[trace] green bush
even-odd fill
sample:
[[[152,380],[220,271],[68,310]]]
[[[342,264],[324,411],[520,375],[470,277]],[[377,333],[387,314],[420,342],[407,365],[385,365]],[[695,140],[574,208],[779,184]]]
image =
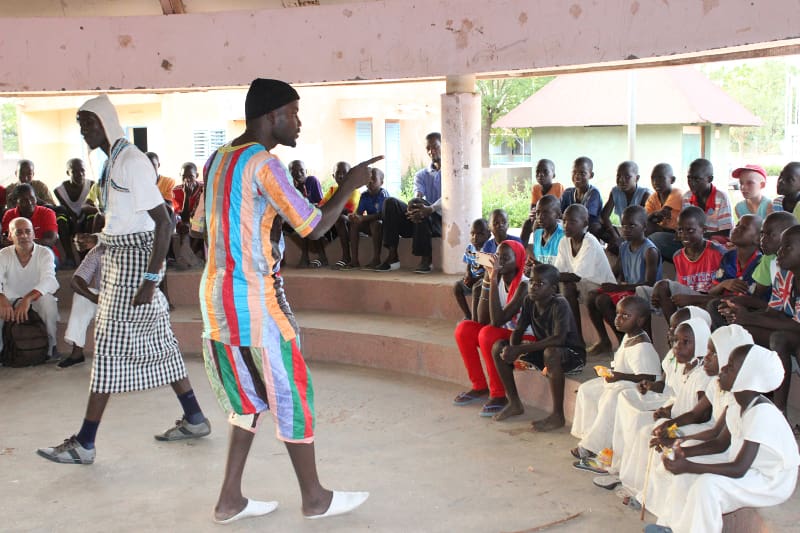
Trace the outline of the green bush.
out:
[[[518,184],[509,187],[504,181],[496,178],[492,178],[483,184],[482,189],[482,216],[488,220],[491,212],[496,209],[504,209],[508,215],[510,227],[519,228],[528,216],[530,211],[530,191]]]
[[[782,171],[783,167],[779,165],[769,165],[765,167],[764,167],[766,171],[768,176],[779,176],[781,171]]]

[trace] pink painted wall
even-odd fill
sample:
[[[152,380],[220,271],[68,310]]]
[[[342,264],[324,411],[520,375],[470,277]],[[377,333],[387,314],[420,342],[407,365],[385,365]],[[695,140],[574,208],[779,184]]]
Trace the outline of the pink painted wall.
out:
[[[99,18],[0,18],[0,92],[133,89],[244,85],[257,76],[271,76],[297,83],[412,78],[582,64],[622,60],[631,56],[643,58],[799,37],[800,33],[800,2],[796,0],[494,0],[389,0],[385,1],[299,8],[189,15]]]

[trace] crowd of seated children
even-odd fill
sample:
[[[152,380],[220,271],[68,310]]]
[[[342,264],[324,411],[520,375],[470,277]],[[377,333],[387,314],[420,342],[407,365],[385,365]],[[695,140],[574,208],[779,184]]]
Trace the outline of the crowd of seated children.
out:
[[[716,188],[713,184],[714,172],[711,162],[703,158],[692,161],[687,174],[687,179],[689,191],[685,192],[682,198],[682,209],[691,206],[698,207],[705,215],[703,231],[707,239],[712,239],[721,244],[727,243],[729,233],[733,225],[732,212],[729,198],[726,191]],[[669,232],[655,232],[650,237],[662,252],[663,259],[670,262],[683,243],[680,238]]]
[[[524,298],[519,318],[512,334],[508,340],[502,339],[491,347],[494,364],[506,391],[507,405],[493,417],[498,421],[524,413],[524,409],[515,384],[513,369],[518,361],[525,365],[531,365],[547,373],[553,411],[544,419],[532,421],[532,430],[539,432],[551,431],[565,426],[564,404],[565,374],[579,372],[583,369],[586,359],[585,345],[568,303],[565,298],[558,294],[559,276],[558,271],[553,265],[538,264],[532,267],[532,275],[528,287],[528,295]],[[533,334],[532,338],[527,336],[528,330]]]
[[[652,242],[645,237],[647,218],[646,210],[638,205],[626,207],[621,216],[621,229],[623,241],[619,247],[619,261],[615,262],[612,269],[618,282],[613,283],[603,283],[599,288],[589,292],[586,302],[588,314],[599,337],[599,341],[587,350],[589,356],[611,352],[612,348],[611,341],[606,330],[605,323],[613,327],[616,315],[616,304],[624,297],[634,295],[637,287],[641,285],[652,286],[662,278],[662,267],[661,254]],[[622,334],[618,332],[617,337],[621,342]]]
[[[502,410],[508,402],[504,387],[492,358],[492,347],[497,341],[510,338],[517,324],[522,303],[528,290],[528,280],[523,273],[526,257],[525,249],[520,242],[509,240],[501,243],[495,255],[491,255],[480,289],[481,293],[473,310],[473,320],[463,320],[457,325],[454,335],[472,386],[471,390],[460,393],[454,400],[455,405],[462,406],[487,399],[480,412],[480,416],[490,417]],[[480,364],[483,357],[488,381]],[[531,335],[531,331],[526,331],[525,335]]]
[[[756,165],[749,164],[735,169],[732,173],[732,177],[739,180],[740,185],[739,189],[742,195],[743,199],[734,206],[734,211],[737,218],[741,217],[748,214],[756,215],[762,219],[766,218],[773,210],[772,200],[762,194],[766,184],[767,174],[763,167]]]
[[[535,179],[537,183],[533,185],[531,196],[530,215],[523,223],[521,230],[520,237],[526,248],[527,248],[531,234],[534,230],[534,225],[536,221],[537,211],[537,206],[542,197],[546,195],[551,195],[560,201],[562,195],[564,191],[563,185],[560,182],[554,181],[556,177],[554,163],[547,159],[542,159],[538,161],[535,171]]]
[[[599,190],[589,183],[594,176],[593,163],[589,157],[579,157],[574,162],[572,172],[572,181],[574,186],[566,189],[561,196],[561,208],[564,213],[570,205],[581,204],[586,208],[588,216],[588,230],[600,239],[602,227],[601,221],[602,203],[602,198]]]
[[[783,232],[776,259],[779,269],[773,280],[770,298],[767,309],[752,311],[734,304],[723,312],[730,323],[740,324],[750,332],[756,342],[777,352],[784,366],[785,372],[784,378],[773,394],[772,400],[777,408],[785,413],[790,387],[792,371],[792,357],[797,358],[800,344],[800,293],[797,289],[796,276],[800,275],[800,225],[794,225]]]
[[[390,197],[388,191],[383,188],[384,174],[379,168],[370,168],[371,177],[366,190],[361,194],[356,210],[348,215],[349,237],[349,253],[342,258],[345,265],[338,267],[343,270],[357,269],[361,267],[359,259],[359,237],[362,233],[371,237],[372,243],[372,257],[369,263],[365,266],[365,270],[372,270],[380,264],[380,258],[383,230],[382,211],[385,200]]]
[[[619,230],[612,224],[610,216],[614,212],[620,220],[625,209],[630,206],[639,206],[644,207],[651,193],[649,189],[639,186],[639,172],[638,165],[632,161],[625,161],[618,166],[616,176],[616,185],[611,189],[608,199],[603,207],[601,214],[602,233],[601,237],[608,245],[609,253],[617,255],[620,242]]]
[[[752,278],[755,283],[755,288],[751,294],[729,295],[709,302],[707,309],[711,315],[715,328],[727,323],[727,311],[730,306],[739,306],[751,310],[762,310],[766,308],[771,296],[772,283],[778,270],[776,255],[779,248],[782,233],[790,227],[799,224],[791,212],[777,211],[767,216],[762,226],[759,243],[762,254],[761,259],[752,273]],[[769,338],[759,338],[757,342],[768,346]]]
[[[52,191],[63,209],[57,215],[57,222],[59,229],[59,238],[66,257],[64,261],[76,266],[81,262],[81,257],[74,243],[74,238],[77,234],[89,232],[98,208],[86,203],[90,191],[95,182],[85,178],[85,171],[84,162],[79,158],[68,159],[66,173],[68,178]]]
[[[677,217],[682,208],[683,191],[674,186],[675,178],[671,165],[664,163],[658,163],[651,172],[651,184],[654,192],[649,196],[645,205],[645,209],[648,215],[647,235],[660,232],[674,235],[677,229]]]
[[[712,281],[720,266],[725,250],[714,241],[705,239],[704,232],[705,215],[701,208],[690,206],[683,209],[678,218],[678,236],[684,246],[677,251],[672,259],[675,266],[675,280],[665,279],[658,282],[654,287],[640,286],[636,288],[636,294],[649,300],[654,308],[661,310],[665,318],[670,317],[680,305],[675,298],[681,295],[694,295],[707,294],[712,285]]]
[[[603,450],[611,447],[617,402],[623,390],[636,387],[638,382],[645,380],[654,381],[661,374],[660,358],[644,328],[651,310],[647,301],[636,296],[629,296],[622,299],[617,305],[617,315],[615,321],[615,329],[625,334],[614,356],[611,369],[598,369],[598,377],[582,384],[578,390],[571,434],[580,440],[576,448],[571,450],[572,455],[579,460],[573,464],[578,469],[590,469],[594,471],[596,467],[585,459],[594,457]]]
[[[579,302],[586,302],[591,291],[599,289],[603,283],[614,283],[615,279],[603,247],[594,235],[588,231],[589,225],[589,218],[587,210],[582,204],[571,204],[563,215],[564,237],[559,243],[558,252],[554,266],[558,269],[560,281],[562,285],[562,293],[569,303],[574,315],[578,331],[582,331],[582,323],[579,306]]]
[[[457,303],[464,314],[464,320],[472,320],[473,315],[472,311],[476,304],[473,299],[481,293],[473,291],[473,287],[482,280],[485,272],[484,266],[479,263],[477,254],[479,253],[490,234],[487,221],[482,218],[474,220],[470,230],[471,242],[466,246],[463,261],[467,267],[463,278],[455,282],[454,293]]]

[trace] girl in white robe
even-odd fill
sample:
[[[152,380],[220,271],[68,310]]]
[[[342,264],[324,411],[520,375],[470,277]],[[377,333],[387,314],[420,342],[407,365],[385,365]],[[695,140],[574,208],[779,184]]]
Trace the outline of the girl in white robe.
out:
[[[763,395],[779,387],[784,379],[784,368],[777,353],[757,345],[744,345],[734,350],[727,365],[721,369],[719,380],[721,389],[732,391],[735,402],[730,403],[726,417],[727,431],[719,438],[692,447],[674,446],[674,459],[664,456],[663,464],[680,482],[671,484],[667,508],[658,518],[658,526],[649,525],[645,532],[706,533],[722,532],[722,515],[743,507],[762,507],[780,504],[788,499],[795,489],[800,455],[791,429],[782,413]],[[703,464],[687,459],[708,452],[720,452],[727,449],[728,462],[713,464]]]
[[[740,346],[753,343],[752,335],[740,325],[730,325],[719,328],[712,333],[708,346],[708,352],[704,359],[704,368],[707,374],[712,377],[706,389],[706,395],[692,410],[677,417],[656,422],[650,441],[650,446],[671,447],[675,440],[667,437],[666,428],[674,424],[679,427],[684,447],[718,437],[726,425],[726,412],[732,396],[729,392],[721,390],[717,377],[720,368],[728,364],[729,356],[734,349]],[[646,490],[636,494],[640,503],[646,494],[646,508],[657,516],[663,513],[669,504],[667,499],[673,482],[680,479],[666,470],[660,460],[655,455]],[[727,452],[693,458],[695,461],[705,463],[723,462],[727,460]],[[736,420],[732,420],[731,424],[735,426]],[[711,417],[706,419],[709,412]]]
[[[641,394],[632,390],[623,392],[618,402],[613,440],[613,456],[612,469],[616,470],[624,487],[634,494],[643,489],[645,480],[646,468],[650,452],[649,443],[655,420],[678,416],[691,410],[705,393],[710,378],[703,368],[702,359],[706,353],[710,334],[709,325],[700,319],[696,318],[681,323],[675,331],[676,342],[673,348],[673,360],[665,359],[667,373],[671,376],[671,386],[675,393],[674,397],[669,399],[653,411],[642,409]]]
[[[581,459],[592,456],[611,446],[617,401],[620,392],[635,388],[638,382],[647,379],[653,381],[660,373],[660,359],[652,343],[643,328],[650,313],[649,303],[641,298],[630,296],[618,302],[615,326],[618,331],[625,333],[612,363],[613,371],[611,376],[604,378],[596,378],[581,385],[578,390],[571,434],[580,439],[579,446],[571,451],[574,457]]]

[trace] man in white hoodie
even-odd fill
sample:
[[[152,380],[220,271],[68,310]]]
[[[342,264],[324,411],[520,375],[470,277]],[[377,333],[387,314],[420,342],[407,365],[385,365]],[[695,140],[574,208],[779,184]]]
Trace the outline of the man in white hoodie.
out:
[[[146,155],[126,140],[115,109],[106,95],[101,95],[84,103],[76,115],[81,133],[90,149],[99,148],[109,156],[99,181],[101,191],[100,206],[107,222],[98,240],[106,247],[102,262],[103,275],[95,324],[95,348],[89,400],[81,430],[58,446],[39,449],[38,455],[59,463],[92,464],[95,458],[95,436],[110,394],[151,388],[171,384],[185,413],[175,426],[154,437],[158,440],[169,441],[202,437],[210,433],[210,426],[194,395],[178,345],[170,325],[167,299],[157,287],[164,274],[164,263],[173,225],[156,183],[155,171]]]

